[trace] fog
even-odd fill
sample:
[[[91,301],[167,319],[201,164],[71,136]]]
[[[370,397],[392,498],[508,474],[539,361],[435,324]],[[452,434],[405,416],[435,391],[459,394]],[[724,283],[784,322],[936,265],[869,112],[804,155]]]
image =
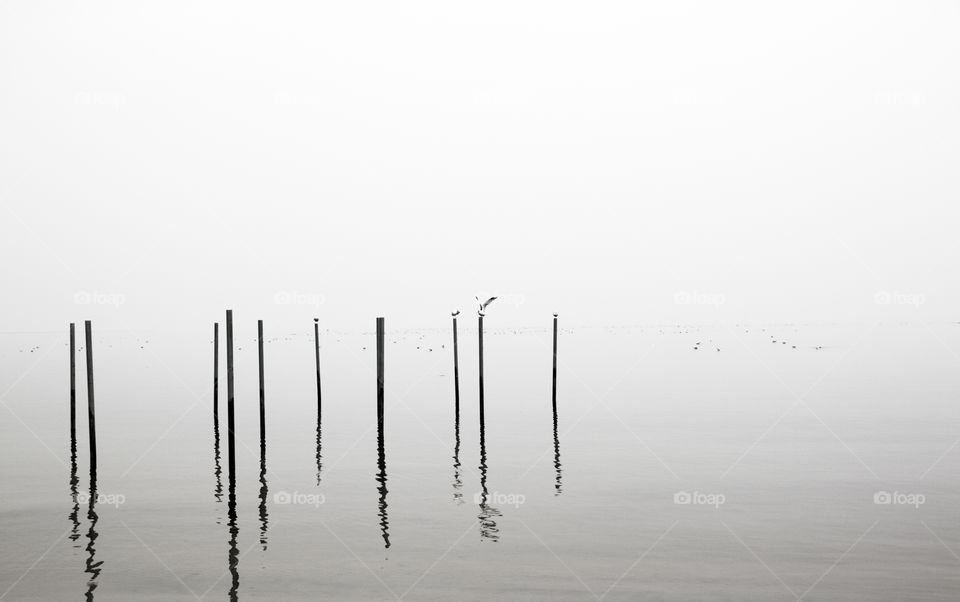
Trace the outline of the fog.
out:
[[[178,328],[220,319],[226,306],[245,317],[306,324],[317,315],[328,328],[371,328],[378,314],[394,326],[444,326],[452,309],[470,310],[477,293],[503,296],[488,312],[489,324],[548,324],[550,312],[560,311],[567,324],[796,321],[956,320],[960,255],[956,244],[960,73],[960,10],[953,2],[649,3],[489,2],[480,7],[437,2],[400,3],[102,2],[18,2],[0,4],[0,267],[0,331],[63,330],[66,322],[94,318],[100,328]]]

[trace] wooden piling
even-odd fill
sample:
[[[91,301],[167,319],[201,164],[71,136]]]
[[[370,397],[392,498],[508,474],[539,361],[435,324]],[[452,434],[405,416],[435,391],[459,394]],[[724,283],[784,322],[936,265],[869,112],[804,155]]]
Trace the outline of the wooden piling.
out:
[[[560,450],[558,424],[558,419],[556,409],[554,405],[553,418],[554,457],[555,477],[555,495],[560,495],[562,492],[562,468],[560,458]]]
[[[484,423],[484,379],[483,356],[483,317],[481,314],[478,318],[479,361],[479,414],[481,429],[481,436]]]
[[[214,350],[213,356],[214,360],[213,391],[213,411],[215,423],[218,423],[218,397],[219,391],[218,387],[219,361],[219,324],[215,322],[214,325],[214,336],[213,340]]]
[[[234,399],[234,380],[233,335],[233,317],[232,310],[226,310],[226,346],[227,354],[228,418],[228,476],[230,484],[235,482],[235,422]]]
[[[458,355],[458,332],[457,317],[453,316],[453,344],[454,366],[455,394],[455,415],[459,418],[459,378]]]
[[[557,352],[558,330],[558,319],[557,315],[554,315],[553,322],[553,357],[552,380],[552,405],[554,414],[556,414],[557,404]]]
[[[88,405],[88,417],[90,460],[91,473],[95,473],[97,464],[95,413],[94,382],[92,334],[91,320],[85,320],[85,340],[87,383]]]
[[[376,324],[377,370],[377,409],[378,423],[382,428],[384,417],[384,321],[384,317],[376,317]]]
[[[71,436],[75,442],[76,422],[76,355],[75,332],[75,323],[69,323],[69,342],[70,350],[69,354],[70,360],[70,428]]]
[[[314,318],[315,355],[316,363],[317,400],[318,422],[320,418],[322,409],[321,398],[321,381],[320,362],[319,341],[318,318]]]
[[[264,374],[264,352],[263,329],[263,320],[258,320],[258,344],[259,366],[259,411],[260,427],[261,449],[265,444],[265,397]]]

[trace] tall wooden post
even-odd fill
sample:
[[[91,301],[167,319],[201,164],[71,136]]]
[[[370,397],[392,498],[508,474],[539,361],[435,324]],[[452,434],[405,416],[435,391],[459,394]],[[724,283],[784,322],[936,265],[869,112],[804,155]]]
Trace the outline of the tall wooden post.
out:
[[[479,355],[479,415],[481,427],[481,438],[482,436],[482,430],[484,423],[484,379],[483,356],[483,317],[481,314],[478,318]]]
[[[71,436],[75,442],[76,422],[76,355],[75,332],[75,323],[69,323],[70,369],[70,428]]]
[[[455,395],[455,413],[458,418],[459,416],[459,378],[458,355],[458,332],[457,317],[453,316],[453,343],[454,365]]]
[[[376,317],[376,336],[377,358],[377,409],[378,423],[382,426],[384,418],[384,317]]]
[[[227,358],[228,414],[228,478],[231,483],[235,482],[235,432],[234,385],[233,314],[231,310],[226,310],[226,342]]]
[[[87,381],[88,405],[88,417],[89,439],[91,473],[95,473],[97,465],[96,431],[95,418],[94,380],[93,357],[92,332],[91,320],[85,320],[85,343],[86,359]]]
[[[258,320],[258,338],[259,372],[259,410],[261,446],[263,448],[265,440],[265,397],[264,374],[264,352],[263,329],[263,320]]]
[[[315,357],[316,363],[317,402],[318,418],[319,423],[322,409],[321,398],[321,381],[320,362],[319,341],[318,318],[314,318]]]
[[[558,319],[557,314],[554,314],[553,323],[553,358],[552,381],[552,402],[554,414],[556,414],[557,392],[557,352],[558,330]]]
[[[215,424],[218,424],[218,407],[219,385],[218,381],[219,369],[219,324],[215,322],[214,325],[214,336],[213,340],[214,350],[213,356],[214,360],[213,391],[213,411]]]

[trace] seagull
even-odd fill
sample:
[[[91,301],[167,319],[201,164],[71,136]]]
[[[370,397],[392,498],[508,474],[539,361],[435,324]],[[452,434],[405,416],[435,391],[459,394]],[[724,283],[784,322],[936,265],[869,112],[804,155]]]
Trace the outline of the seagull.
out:
[[[556,318],[558,317],[558,313],[553,313],[553,317]]]
[[[480,302],[479,298],[475,296],[475,298],[479,304],[478,315],[482,317],[484,315],[484,311],[487,306],[494,301],[498,297],[490,297],[486,302]]]
[[[451,313],[452,317],[455,317],[459,315],[460,311],[461,310],[457,310],[457,311]]]

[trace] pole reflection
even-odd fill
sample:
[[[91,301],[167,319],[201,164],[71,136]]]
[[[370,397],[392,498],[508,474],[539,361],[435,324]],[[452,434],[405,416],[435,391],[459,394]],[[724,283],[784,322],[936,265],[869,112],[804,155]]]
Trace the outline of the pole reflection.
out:
[[[389,529],[389,522],[387,510],[388,506],[387,501],[387,479],[385,455],[383,425],[382,416],[378,423],[378,470],[376,478],[378,485],[379,498],[378,503],[378,514],[381,533],[384,543],[385,548],[390,548]]]
[[[89,601],[94,601],[94,593],[98,586],[98,579],[102,569],[103,561],[96,561],[96,542],[99,536],[96,529],[99,517],[95,507],[98,495],[97,488],[97,477],[96,468],[91,468],[88,501],[87,518],[90,524],[87,534],[87,544],[86,549],[87,555],[85,567],[85,572],[88,576],[87,587],[84,598]]]
[[[489,495],[487,484],[487,460],[483,422],[481,420],[480,435],[480,479],[481,491],[478,497],[478,501],[480,512],[478,517],[481,539],[498,542],[500,538],[500,532],[495,520],[503,514],[496,508],[488,503]]]

